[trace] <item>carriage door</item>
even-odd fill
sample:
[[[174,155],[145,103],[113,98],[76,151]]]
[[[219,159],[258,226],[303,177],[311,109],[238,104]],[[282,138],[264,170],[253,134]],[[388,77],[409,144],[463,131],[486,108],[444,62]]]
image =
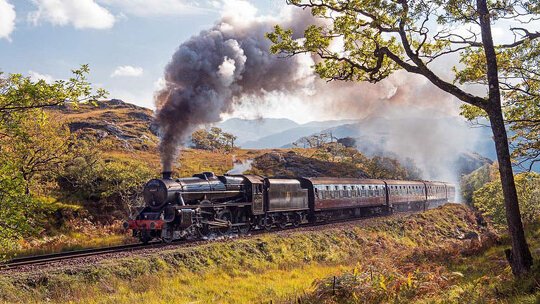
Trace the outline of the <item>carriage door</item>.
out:
[[[263,202],[263,190],[262,192],[263,187],[262,183],[252,183],[252,187],[253,213],[255,215],[262,214],[264,213]]]

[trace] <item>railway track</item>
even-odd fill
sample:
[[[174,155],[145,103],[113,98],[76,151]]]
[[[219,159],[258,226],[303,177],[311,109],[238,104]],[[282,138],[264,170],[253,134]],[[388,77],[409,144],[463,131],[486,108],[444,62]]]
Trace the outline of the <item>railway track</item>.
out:
[[[14,269],[24,266],[37,266],[64,260],[98,255],[112,253],[130,251],[135,251],[139,249],[143,249],[164,247],[173,244],[184,245],[190,243],[216,239],[214,238],[209,239],[177,240],[170,243],[156,241],[148,244],[139,243],[107,247],[79,250],[32,256],[26,256],[12,259],[4,263],[0,263],[0,270]],[[391,215],[380,215],[359,217],[307,224],[303,224],[298,228],[305,228],[344,223],[381,217],[395,216],[396,214]],[[263,229],[252,230],[249,235],[257,235],[263,233],[271,233],[286,230],[295,229],[298,227],[288,226],[282,229],[275,228],[270,231]],[[420,212],[418,211],[399,213],[403,215],[411,213]]]
[[[6,262],[0,264],[0,269],[7,269],[30,265],[39,265],[66,259],[84,257],[102,254],[133,250],[158,246],[163,245],[162,243],[153,243],[146,245],[140,243],[135,244],[131,244],[98,248],[78,250],[32,256],[26,256],[12,259]]]

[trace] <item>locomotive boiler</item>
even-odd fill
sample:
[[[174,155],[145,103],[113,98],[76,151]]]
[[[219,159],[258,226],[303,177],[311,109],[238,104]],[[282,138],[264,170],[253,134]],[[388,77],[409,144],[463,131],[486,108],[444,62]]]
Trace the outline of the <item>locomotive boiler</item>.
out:
[[[443,182],[363,179],[322,177],[272,178],[255,175],[229,175],[217,176],[210,172],[205,172],[185,178],[171,178],[171,172],[164,172],[162,178],[149,180],[143,188],[144,207],[139,208],[134,216],[123,225],[132,231],[134,236],[146,243],[153,239],[158,239],[168,242],[179,239],[204,237],[210,234],[246,233],[251,229],[263,229],[284,228],[289,225],[296,227],[304,223],[356,217],[375,214],[387,214],[412,210],[424,210],[455,200],[455,187],[451,184]]]

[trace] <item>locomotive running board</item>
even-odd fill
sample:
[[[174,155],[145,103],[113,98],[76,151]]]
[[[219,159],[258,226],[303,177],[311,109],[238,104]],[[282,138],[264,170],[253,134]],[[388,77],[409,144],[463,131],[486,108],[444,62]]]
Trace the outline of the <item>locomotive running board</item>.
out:
[[[190,205],[180,206],[175,206],[176,209],[184,209],[203,208],[207,208],[226,207],[238,207],[249,206],[252,204],[248,202],[243,202],[241,203],[225,203],[205,204]]]
[[[203,222],[211,226],[225,227],[229,227],[230,226],[228,221],[224,221],[216,220],[215,221],[211,221]]]

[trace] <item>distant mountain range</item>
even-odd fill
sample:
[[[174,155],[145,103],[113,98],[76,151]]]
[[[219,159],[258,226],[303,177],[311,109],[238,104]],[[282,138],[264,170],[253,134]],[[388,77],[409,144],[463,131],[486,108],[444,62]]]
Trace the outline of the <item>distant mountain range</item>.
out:
[[[381,143],[387,142],[392,136],[401,136],[410,132],[412,138],[416,132],[429,133],[437,131],[442,142],[449,136],[454,138],[465,137],[474,144],[467,146],[471,150],[491,159],[496,157],[490,128],[483,128],[469,127],[465,121],[457,117],[449,117],[444,119],[426,118],[410,118],[395,120],[378,117],[371,117],[363,120],[342,120],[316,121],[300,124],[285,118],[263,118],[254,120],[234,118],[222,122],[217,125],[225,131],[233,134],[238,137],[236,144],[243,148],[259,149],[266,148],[290,148],[295,141],[308,136],[323,133],[330,133],[336,138],[353,137],[365,153],[372,155],[378,152],[376,148]],[[413,129],[406,133],[407,129]]]
[[[322,133],[331,133],[334,138],[350,137],[355,139],[357,148],[367,156],[383,155],[397,158],[403,160],[412,159],[415,163],[425,174],[427,178],[442,178],[449,179],[471,171],[497,157],[496,156],[489,128],[472,128],[460,117],[433,118],[429,117],[400,118],[396,119],[379,117],[370,117],[362,120],[345,120],[317,121],[304,124],[299,124],[287,119],[262,118],[257,120],[233,119],[228,120],[218,125],[221,129],[238,136],[237,145],[243,148],[259,149],[266,148],[291,148],[293,143],[304,137]]]
[[[263,118],[251,120],[246,119],[232,118],[216,125],[225,131],[233,134],[238,137],[237,141],[237,145],[243,148],[259,149],[266,148],[279,148],[295,141],[302,137],[319,133],[327,129],[335,127],[358,122],[355,120],[343,120],[315,121],[303,124],[299,124],[291,120],[284,118]]]

